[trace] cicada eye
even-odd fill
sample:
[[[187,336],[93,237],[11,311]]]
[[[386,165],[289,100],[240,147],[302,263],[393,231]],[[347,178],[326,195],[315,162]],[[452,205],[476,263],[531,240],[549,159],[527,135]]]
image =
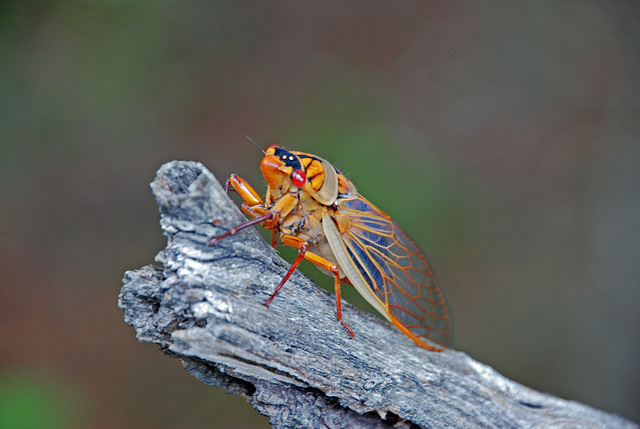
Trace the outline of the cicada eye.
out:
[[[292,173],[291,178],[293,185],[297,187],[298,188],[302,188],[306,182],[306,175],[301,169],[297,169]]]
[[[278,147],[279,149],[279,146],[275,144],[273,144],[269,145],[266,149],[267,150],[271,148],[277,149]]]

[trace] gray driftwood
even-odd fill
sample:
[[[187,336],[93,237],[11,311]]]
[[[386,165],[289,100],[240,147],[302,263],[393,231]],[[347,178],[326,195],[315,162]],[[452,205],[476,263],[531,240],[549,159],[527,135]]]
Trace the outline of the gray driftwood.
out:
[[[155,257],[162,267],[148,266],[126,273],[119,300],[126,322],[134,326],[138,340],[158,343],[164,352],[181,360],[185,368],[199,380],[246,397],[257,411],[268,416],[273,427],[345,428],[372,427],[474,428],[479,427],[523,428],[637,428],[634,423],[578,403],[538,392],[507,379],[491,368],[458,351],[431,352],[418,347],[390,324],[343,303],[344,318],[356,334],[352,340],[335,317],[335,297],[317,286],[301,273],[296,271],[269,308],[263,305],[289,266],[251,227],[210,247],[207,240],[244,221],[243,215],[227,196],[214,176],[201,163],[173,161],[162,166],[151,186],[161,212],[160,223],[169,245]]]

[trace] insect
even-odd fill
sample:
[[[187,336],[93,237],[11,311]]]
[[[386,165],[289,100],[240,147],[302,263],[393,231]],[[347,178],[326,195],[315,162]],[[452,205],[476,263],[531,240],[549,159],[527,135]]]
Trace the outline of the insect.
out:
[[[296,151],[288,151],[276,145],[270,145],[265,151],[260,167],[268,186],[264,201],[246,181],[233,173],[225,183],[225,191],[235,190],[244,201],[240,209],[252,219],[207,242],[210,246],[224,238],[259,222],[265,228],[273,231],[272,244],[275,249],[278,232],[283,244],[297,249],[299,254],[284,277],[264,305],[269,306],[277,294],[303,259],[310,261],[322,271],[334,277],[336,303],[336,316],[352,337],[354,333],[342,318],[340,282],[350,283],[374,308],[418,345],[433,351],[443,351],[451,343],[451,322],[449,308],[426,259],[414,243],[391,218],[359,194],[354,184],[331,163],[314,155]]]

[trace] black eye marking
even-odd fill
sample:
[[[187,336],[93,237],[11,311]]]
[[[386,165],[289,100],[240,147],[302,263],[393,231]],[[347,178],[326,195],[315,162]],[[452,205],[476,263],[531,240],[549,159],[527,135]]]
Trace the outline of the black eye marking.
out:
[[[278,156],[284,163],[288,167],[292,167],[294,171],[297,169],[303,170],[298,159],[296,156],[283,149],[278,147],[279,148],[275,148],[275,156]]]

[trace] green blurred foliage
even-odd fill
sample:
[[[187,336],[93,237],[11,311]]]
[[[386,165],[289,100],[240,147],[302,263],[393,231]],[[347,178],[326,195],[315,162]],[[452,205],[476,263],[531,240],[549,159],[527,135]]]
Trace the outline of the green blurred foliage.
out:
[[[58,374],[46,374],[24,370],[0,375],[0,426],[4,429],[37,429],[80,428],[84,417],[79,392],[65,380],[61,380]]]

